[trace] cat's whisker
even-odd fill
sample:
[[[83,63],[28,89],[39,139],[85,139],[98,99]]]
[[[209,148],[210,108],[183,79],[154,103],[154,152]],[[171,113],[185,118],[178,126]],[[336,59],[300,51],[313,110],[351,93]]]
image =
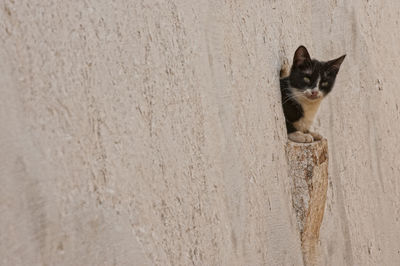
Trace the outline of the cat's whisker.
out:
[[[299,97],[304,97],[303,93],[302,92],[292,91],[292,93],[289,97],[288,96],[282,104],[284,104],[291,100],[294,100]]]
[[[296,97],[298,94],[298,92],[291,90],[289,95],[286,99],[286,101],[296,98]]]

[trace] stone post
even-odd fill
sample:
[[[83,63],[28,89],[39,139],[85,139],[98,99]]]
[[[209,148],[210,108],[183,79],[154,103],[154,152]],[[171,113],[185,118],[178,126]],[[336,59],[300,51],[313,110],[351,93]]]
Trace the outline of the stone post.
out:
[[[292,199],[293,207],[296,213],[297,221],[301,239],[304,264],[308,266],[311,265],[318,265],[318,253],[319,231],[322,223],[325,207],[328,184],[328,150],[327,139],[311,143],[297,143],[289,141],[286,146],[286,151],[289,167],[289,176],[292,186]]]

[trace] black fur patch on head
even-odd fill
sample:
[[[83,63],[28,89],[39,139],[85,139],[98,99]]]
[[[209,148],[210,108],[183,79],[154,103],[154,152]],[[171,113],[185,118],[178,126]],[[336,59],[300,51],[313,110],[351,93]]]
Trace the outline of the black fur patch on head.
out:
[[[290,74],[289,78],[290,82],[290,86],[299,90],[312,89],[319,85],[319,91],[323,92],[324,96],[328,94],[332,90],[337,74],[342,63],[346,55],[344,55],[336,59],[326,62],[319,61],[311,58],[307,50],[304,46],[300,46],[296,51],[293,59],[293,63]]]

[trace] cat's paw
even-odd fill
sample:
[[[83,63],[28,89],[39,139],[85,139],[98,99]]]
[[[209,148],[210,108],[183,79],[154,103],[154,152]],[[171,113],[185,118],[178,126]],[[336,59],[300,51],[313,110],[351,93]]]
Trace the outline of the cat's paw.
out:
[[[313,138],[315,141],[318,141],[323,139],[323,136],[316,132],[309,132],[309,133]]]
[[[288,135],[289,140],[300,143],[309,143],[313,142],[314,139],[312,135],[311,134],[307,134],[299,131],[294,132],[289,134]]]
[[[283,60],[282,66],[280,72],[280,77],[281,79],[289,76],[290,74],[290,67],[288,59],[285,57]]]

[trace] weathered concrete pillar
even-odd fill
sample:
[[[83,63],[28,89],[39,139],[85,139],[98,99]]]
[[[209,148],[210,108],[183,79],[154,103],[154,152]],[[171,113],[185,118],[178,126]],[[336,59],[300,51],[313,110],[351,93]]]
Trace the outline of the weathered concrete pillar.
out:
[[[319,232],[323,218],[327,193],[328,183],[328,150],[327,139],[322,139],[324,140],[305,144],[288,141],[286,148],[286,152],[289,166],[289,176],[292,183],[292,196],[293,206],[296,213],[301,239],[304,265],[318,265],[318,252]]]

